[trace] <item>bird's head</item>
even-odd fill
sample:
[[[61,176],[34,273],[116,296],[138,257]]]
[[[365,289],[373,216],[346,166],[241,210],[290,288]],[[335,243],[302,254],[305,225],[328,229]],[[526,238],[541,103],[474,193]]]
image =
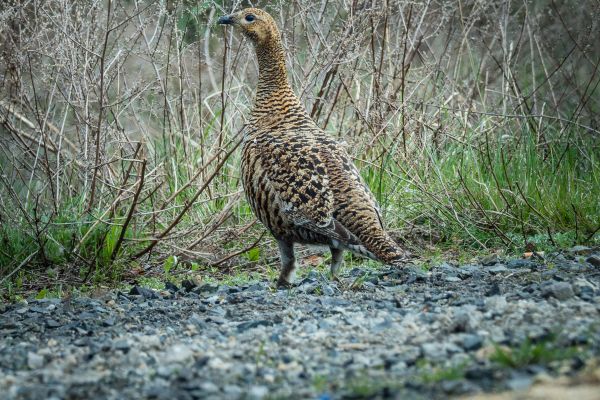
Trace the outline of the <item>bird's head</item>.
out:
[[[232,14],[223,16],[218,19],[218,23],[224,25],[231,25],[241,30],[254,44],[259,46],[274,40],[279,40],[279,31],[273,18],[266,12],[262,10],[254,8],[247,8]]]

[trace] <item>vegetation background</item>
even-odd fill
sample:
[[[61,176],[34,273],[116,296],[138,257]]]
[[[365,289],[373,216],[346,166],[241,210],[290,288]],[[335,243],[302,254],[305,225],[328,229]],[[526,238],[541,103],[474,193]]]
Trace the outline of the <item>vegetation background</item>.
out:
[[[219,16],[250,4],[235,1],[147,0],[8,0],[0,4],[0,289],[5,298],[36,289],[120,282],[151,274],[158,264],[163,275],[192,270],[215,274],[237,270],[267,272],[277,264],[272,240],[255,220],[242,196],[239,175],[241,129],[251,109],[258,69],[251,45],[238,34],[214,24]],[[408,247],[430,259],[482,252],[520,252],[599,242],[600,223],[600,3],[596,1],[540,0],[441,0],[417,1],[281,0],[253,4],[266,7],[281,27],[291,82],[317,124],[346,145],[382,206],[387,227]]]

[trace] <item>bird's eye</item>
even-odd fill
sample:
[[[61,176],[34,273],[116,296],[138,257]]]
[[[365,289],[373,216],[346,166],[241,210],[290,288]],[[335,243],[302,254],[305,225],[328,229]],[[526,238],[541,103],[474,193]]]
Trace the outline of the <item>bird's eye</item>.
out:
[[[245,20],[248,22],[251,22],[255,20],[255,16],[253,14],[249,14],[245,16]]]

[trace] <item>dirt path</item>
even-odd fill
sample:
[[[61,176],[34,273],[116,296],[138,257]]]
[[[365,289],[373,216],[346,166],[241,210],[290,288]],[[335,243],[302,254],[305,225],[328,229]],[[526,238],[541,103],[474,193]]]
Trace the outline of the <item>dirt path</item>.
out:
[[[470,398],[489,398],[490,392],[513,391],[493,398],[565,398],[538,394],[541,386],[574,394],[581,389],[592,400],[600,378],[594,359],[600,354],[600,276],[598,267],[576,255],[558,256],[546,261],[511,260],[489,265],[442,265],[425,272],[415,269],[404,271],[351,269],[338,284],[313,271],[293,290],[275,291],[267,281],[239,287],[205,285],[160,292],[135,287],[130,293],[110,292],[100,298],[74,298],[69,301],[47,300],[0,306],[0,386],[6,399],[99,399],[312,398],[316,399],[365,398],[431,399],[466,395]]]

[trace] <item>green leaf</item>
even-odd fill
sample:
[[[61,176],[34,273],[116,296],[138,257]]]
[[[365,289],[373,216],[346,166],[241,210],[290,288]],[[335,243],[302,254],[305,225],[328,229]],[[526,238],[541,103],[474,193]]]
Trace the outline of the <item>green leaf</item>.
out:
[[[258,261],[260,257],[260,249],[257,247],[255,247],[246,252],[246,258],[250,261]]]
[[[166,274],[169,274],[173,267],[176,266],[177,262],[177,257],[173,255],[171,256],[169,256],[165,261],[163,265],[163,269]]]

